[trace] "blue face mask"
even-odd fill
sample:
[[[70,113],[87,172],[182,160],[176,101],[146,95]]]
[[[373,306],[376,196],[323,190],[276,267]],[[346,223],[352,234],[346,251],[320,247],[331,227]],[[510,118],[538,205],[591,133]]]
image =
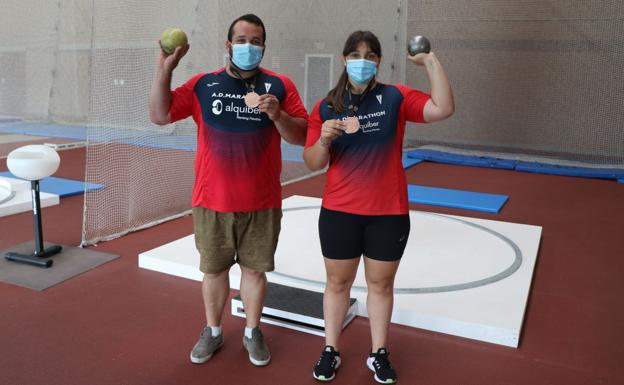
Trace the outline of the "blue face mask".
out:
[[[243,70],[252,70],[256,68],[262,60],[263,52],[263,48],[249,43],[244,44],[233,44],[232,47],[231,59],[234,65],[239,68]]]
[[[347,73],[350,79],[354,82],[360,84],[366,84],[376,75],[377,71],[377,64],[376,62],[364,59],[351,59],[346,61],[346,67]]]

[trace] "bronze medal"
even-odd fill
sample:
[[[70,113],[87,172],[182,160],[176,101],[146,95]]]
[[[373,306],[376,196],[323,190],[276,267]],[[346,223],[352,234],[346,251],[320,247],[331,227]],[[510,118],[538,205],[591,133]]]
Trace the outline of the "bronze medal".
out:
[[[256,93],[252,91],[252,92],[247,93],[244,98],[245,105],[251,108],[255,108],[258,107],[259,103],[259,95]]]
[[[352,134],[357,132],[360,128],[360,124],[358,118],[354,116],[353,116],[345,118],[344,120],[345,128],[345,132],[348,134]]]

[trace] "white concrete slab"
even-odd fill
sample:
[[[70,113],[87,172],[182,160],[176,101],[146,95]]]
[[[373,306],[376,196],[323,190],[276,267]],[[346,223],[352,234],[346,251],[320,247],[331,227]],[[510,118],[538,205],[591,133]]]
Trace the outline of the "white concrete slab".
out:
[[[32,197],[30,183],[31,182],[13,178],[0,177],[0,203],[0,217],[33,210],[32,209]],[[40,192],[40,203],[42,208],[60,204],[59,203],[59,196],[55,194]],[[10,189],[11,193],[7,193],[8,189]]]
[[[518,344],[541,234],[541,227],[496,221],[412,211],[410,238],[397,275],[395,290],[395,303],[392,322],[513,347]],[[317,198],[294,196],[283,201],[284,215],[280,240],[276,254],[276,271],[268,275],[270,281],[311,290],[322,291],[325,276],[317,230],[318,214],[321,200]],[[199,257],[191,235],[139,255],[139,266],[200,281],[203,275],[198,271]],[[351,294],[359,302],[358,315],[366,316],[366,294],[362,263]],[[230,273],[232,288],[239,289],[240,270],[235,266]]]
[[[16,192],[12,191],[12,187],[10,182],[3,179],[0,179],[0,204],[1,204],[8,201],[14,197],[15,193]]]
[[[30,191],[30,182],[22,179],[12,178],[1,176],[0,175],[0,180],[3,184],[4,185],[8,185],[8,186],[11,190],[15,192],[20,191]]]

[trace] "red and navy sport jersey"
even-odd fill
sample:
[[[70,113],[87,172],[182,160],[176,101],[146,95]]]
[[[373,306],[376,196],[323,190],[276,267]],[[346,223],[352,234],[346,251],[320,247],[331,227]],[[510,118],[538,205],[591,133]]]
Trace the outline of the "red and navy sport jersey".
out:
[[[360,124],[360,130],[353,134],[343,134],[333,141],[330,148],[330,157],[326,184],[323,195],[323,207],[333,210],[362,215],[391,215],[408,213],[407,185],[405,173],[402,163],[402,145],[406,121],[424,123],[423,112],[426,102],[430,99],[430,95],[401,85],[378,84],[365,94],[360,104],[359,95],[352,95],[354,105],[359,104],[357,114]],[[308,121],[306,147],[314,145],[320,136],[321,128],[324,121],[332,119],[345,119],[349,112],[337,113],[328,104],[326,99],[321,99],[315,106]],[[344,105],[349,106],[348,95],[345,95]]]
[[[198,127],[197,144],[197,153],[195,161],[195,180],[191,204],[221,212],[239,212],[281,207],[281,187],[280,183],[281,163],[281,138],[272,120],[257,108],[248,108],[244,102],[246,87],[242,80],[230,76],[223,68],[215,72],[197,75],[172,92],[170,114],[172,122],[192,116]],[[270,93],[278,98],[283,111],[294,117],[307,118],[307,113],[292,81],[288,77],[261,68],[255,82],[255,91],[260,95]]]

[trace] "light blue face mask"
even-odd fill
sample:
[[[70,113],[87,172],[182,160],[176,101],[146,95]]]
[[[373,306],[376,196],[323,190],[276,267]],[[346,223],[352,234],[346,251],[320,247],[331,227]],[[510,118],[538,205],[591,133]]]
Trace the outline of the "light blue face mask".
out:
[[[232,44],[232,48],[231,59],[234,65],[239,68],[243,70],[252,70],[256,68],[262,60],[263,52],[263,48],[249,43],[244,44]]]
[[[361,84],[366,84],[376,75],[377,71],[377,64],[376,62],[364,59],[351,59],[346,61],[346,67],[347,73],[350,79],[356,83]]]

